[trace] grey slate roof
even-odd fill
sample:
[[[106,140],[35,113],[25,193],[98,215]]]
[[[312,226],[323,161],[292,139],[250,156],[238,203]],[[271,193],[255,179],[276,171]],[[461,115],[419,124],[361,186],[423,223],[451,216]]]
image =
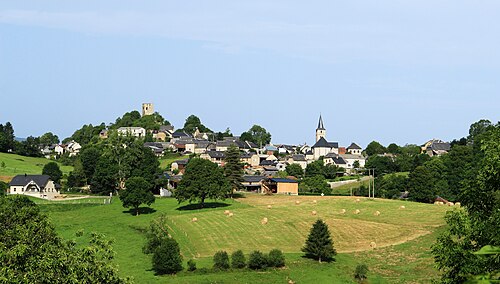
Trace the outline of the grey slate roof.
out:
[[[181,130],[178,130],[176,131],[171,135],[175,138],[188,137],[192,137],[192,136]]]
[[[315,144],[312,148],[338,148],[338,142],[329,142],[325,140],[322,136]]]
[[[347,164],[347,162],[340,156],[336,154],[332,153],[329,154],[324,157],[328,158],[331,158],[333,160],[334,164],[338,165],[343,164]]]
[[[296,180],[284,178],[270,178],[269,180],[273,182],[280,183],[298,183],[298,181]]]
[[[50,176],[46,175],[18,175],[13,178],[9,184],[11,186],[25,186],[32,181],[36,183],[40,188],[44,188],[50,180]]]
[[[300,154],[294,154],[293,156],[292,154],[292,159],[295,161],[306,161],[305,156],[306,155]]]
[[[259,182],[263,180],[264,178],[265,180],[265,176],[256,176],[247,175],[243,176],[244,181],[247,182]]]
[[[347,146],[347,150],[353,149],[354,150],[361,150],[362,148],[360,146],[353,142],[348,148]]]
[[[177,163],[179,165],[187,165],[189,161],[189,159],[184,159],[182,160],[178,160],[174,162]]]
[[[451,147],[450,143],[444,142],[445,143],[440,143],[434,142],[436,143],[432,143],[430,147],[433,151],[440,151],[438,150],[445,151],[450,151]]]
[[[218,151],[208,151],[207,154],[211,157],[209,158],[223,159],[225,156],[224,152]]]

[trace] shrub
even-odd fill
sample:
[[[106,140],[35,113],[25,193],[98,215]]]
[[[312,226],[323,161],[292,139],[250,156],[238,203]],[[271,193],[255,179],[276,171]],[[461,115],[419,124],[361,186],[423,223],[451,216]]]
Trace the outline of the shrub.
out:
[[[367,273],[369,270],[366,264],[358,264],[356,267],[354,276],[356,280],[362,281],[366,279],[367,279]]]
[[[216,252],[213,258],[214,265],[213,266],[214,269],[225,270],[229,269],[230,265],[229,264],[229,258],[227,252],[223,251],[219,251],[217,252]]]
[[[267,268],[268,264],[268,262],[267,258],[264,254],[259,251],[253,251],[249,256],[248,267],[251,269],[257,270],[259,269],[263,269]]]
[[[284,267],[285,265],[285,259],[284,255],[282,251],[278,249],[274,249],[270,251],[268,257],[268,266],[271,267]]]
[[[196,262],[192,259],[190,259],[187,263],[188,267],[187,270],[191,272],[196,270],[197,269],[196,264]]]
[[[238,250],[234,252],[233,253],[231,256],[231,262],[232,268],[236,268],[237,269],[246,267],[246,260],[245,256],[241,250]]]
[[[178,243],[174,239],[170,238],[162,239],[160,245],[154,250],[152,259],[153,265],[153,269],[156,273],[160,275],[165,274],[174,274],[183,270],[182,264],[182,260]]]

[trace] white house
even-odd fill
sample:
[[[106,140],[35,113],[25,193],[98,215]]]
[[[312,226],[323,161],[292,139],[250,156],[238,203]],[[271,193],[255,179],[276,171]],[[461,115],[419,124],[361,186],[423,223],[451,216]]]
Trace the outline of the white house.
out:
[[[146,131],[144,128],[140,127],[121,127],[119,128],[118,129],[118,133],[121,135],[131,135],[137,137],[145,137],[146,135]]]
[[[60,186],[52,181],[48,175],[28,175],[18,175],[13,178],[9,184],[8,194],[12,194],[27,195],[42,198],[50,199],[60,194]]]
[[[357,155],[361,155],[362,151],[362,148],[360,146],[353,142],[350,146],[346,149],[349,154]]]

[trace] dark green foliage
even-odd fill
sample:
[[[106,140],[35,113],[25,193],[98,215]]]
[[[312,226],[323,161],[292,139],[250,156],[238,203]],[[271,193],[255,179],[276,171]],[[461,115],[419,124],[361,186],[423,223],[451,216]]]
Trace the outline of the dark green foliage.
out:
[[[369,270],[367,265],[365,264],[358,264],[356,267],[354,275],[354,278],[359,281],[364,281],[366,278],[367,280],[367,274]]]
[[[46,164],[45,164],[42,171],[42,174],[50,176],[51,180],[52,180],[56,183],[59,183],[62,177],[62,172],[59,167],[59,165],[55,162],[50,162]]]
[[[320,175],[319,175],[311,177],[307,177],[301,180],[299,184],[299,188],[300,192],[322,193],[327,194],[331,194],[332,190],[331,188],[324,177]]]
[[[81,161],[77,159],[74,164],[74,170],[68,175],[66,184],[67,188],[71,188],[84,186],[86,183],[86,179],[83,167]]]
[[[286,171],[289,176],[293,176],[297,178],[300,178],[304,176],[304,171],[300,165],[298,164],[291,164],[286,167]]]
[[[116,164],[112,162],[109,158],[105,156],[101,156],[98,162],[94,173],[90,182],[90,188],[92,192],[105,195],[109,195],[110,192],[114,192],[117,188],[118,184],[118,168]]]
[[[376,196],[385,198],[390,199],[394,199],[400,197],[401,193],[407,190],[408,186],[408,179],[406,176],[393,174],[394,175],[388,175],[377,177],[375,183],[377,185],[376,190]]]
[[[150,205],[155,202],[155,198],[151,190],[153,186],[142,177],[130,177],[126,182],[126,189],[120,192],[120,199],[123,203],[123,207],[128,208],[134,208],[138,216],[139,214],[139,205],[144,204]]]
[[[240,161],[240,153],[238,147],[233,145],[229,147],[225,154],[224,174],[229,183],[231,187],[231,193],[235,191],[239,190],[243,188],[242,182],[244,181],[243,176],[244,172],[243,170],[243,166]]]
[[[383,156],[373,155],[368,158],[365,165],[365,168],[370,169],[375,169],[375,175],[378,176],[382,175],[396,172],[399,170],[393,158],[387,156]]]
[[[378,142],[377,141],[373,141],[369,143],[365,150],[365,153],[369,156],[371,156],[379,154],[383,154],[387,152],[387,149]]]
[[[8,184],[2,181],[0,181],[0,196],[1,196],[5,195],[8,188]]]
[[[230,130],[229,128],[226,128],[225,132],[219,132],[215,133],[213,137],[215,138],[214,140],[218,141],[222,140],[226,137],[233,137],[233,135]]]
[[[156,248],[160,246],[162,240],[170,237],[167,230],[168,225],[166,223],[166,215],[160,215],[160,216],[152,220],[148,229],[146,232],[146,243],[143,248],[143,252],[146,254],[152,254]]]
[[[178,243],[172,238],[163,238],[158,247],[154,250],[152,260],[153,265],[153,269],[156,273],[160,275],[167,274],[174,274],[183,270],[182,263],[182,258],[180,254],[180,249]]]
[[[52,132],[48,132],[39,137],[40,144],[45,145],[47,145],[58,144],[60,141],[57,135],[54,135]]]
[[[212,133],[212,131],[201,123],[201,121],[198,117],[194,115],[190,115],[186,120],[183,129],[186,133],[192,134],[196,131],[196,127],[202,133]]]
[[[328,225],[319,218],[313,225],[306,241],[305,245],[301,250],[306,253],[306,257],[312,258],[318,260],[319,262],[323,261],[334,261],[335,259],[336,251],[333,246],[333,242],[331,238],[330,233],[328,229]]]
[[[282,251],[278,249],[274,249],[270,251],[268,255],[268,266],[271,267],[278,267],[276,268],[284,267],[285,265],[285,257]]]
[[[42,155],[41,151],[39,150],[39,146],[40,142],[39,139],[32,136],[28,136],[25,141],[19,142],[15,141],[15,153],[16,153],[23,156],[34,157],[41,157]]]
[[[200,201],[200,207],[204,206],[205,199],[209,198],[214,199],[224,199],[226,195],[230,192],[230,186],[223,174],[223,170],[216,164],[204,159],[196,158],[191,159],[186,167],[183,177],[177,189],[174,193],[174,197],[180,202],[178,203],[188,200],[189,202]]]
[[[96,234],[91,234],[90,243],[84,246],[79,246],[73,241],[67,242],[57,236],[53,226],[49,222],[47,217],[41,213],[37,205],[24,196],[10,196],[0,199],[0,239],[2,243],[0,247],[0,278],[3,283],[7,278],[9,283],[126,283],[127,281],[120,278],[112,261],[114,255],[110,241],[106,241],[102,235]],[[82,237],[81,233],[76,237]]]
[[[83,169],[84,174],[87,180],[91,180],[93,176],[99,160],[102,154],[102,152],[98,147],[93,145],[89,145],[89,146],[83,148],[80,153],[79,156]]]
[[[319,175],[324,176],[324,164],[323,160],[319,160],[308,164],[305,171],[305,176],[308,177],[312,177],[317,176]]]
[[[258,146],[260,147],[270,143],[271,141],[271,134],[264,128],[258,125],[254,125],[247,131],[242,133],[240,137],[241,141],[250,141],[254,143]]]
[[[99,134],[102,130],[106,129],[106,125],[103,123],[99,124],[101,125],[94,126],[91,124],[87,125],[83,125],[81,129],[75,131],[72,136],[64,139],[63,143],[71,142],[69,141],[73,140],[77,142],[81,145],[84,146],[90,143],[90,142],[94,142],[99,140]]]
[[[500,242],[500,137],[500,127],[491,127],[486,124],[487,130],[476,135],[481,137],[480,142],[475,137],[473,144],[481,143],[480,152],[475,153],[475,160],[468,176],[461,182],[462,186],[459,198],[465,210],[456,210],[447,213],[446,218],[448,228],[438,239],[432,250],[438,268],[443,272],[442,277],[442,283],[463,283],[472,275],[485,275],[493,273],[500,267],[500,257],[477,257],[474,253],[486,245],[499,246]],[[476,145],[471,146],[476,150]]]
[[[336,178],[339,173],[344,173],[346,169],[342,168],[341,168],[336,165],[332,164],[327,164],[329,165],[325,165],[323,169],[323,176],[327,179],[332,179]],[[358,161],[358,165],[359,167],[359,163]]]
[[[215,253],[213,257],[213,268],[217,270],[226,270],[230,268],[229,258],[227,252],[225,251],[219,251]]]
[[[264,269],[268,267],[268,260],[266,256],[262,252],[258,251],[253,251],[249,256],[248,267],[251,269],[255,270]]]
[[[393,154],[399,154],[401,153],[401,149],[400,148],[397,144],[393,143],[391,143],[387,148],[387,152]]]
[[[193,259],[189,259],[191,260],[188,260],[187,264],[188,266],[187,270],[191,272],[196,270],[197,269],[196,264],[196,263]]]
[[[231,256],[231,264],[232,268],[238,269],[245,268],[246,266],[246,259],[244,253],[241,251],[243,250],[238,250],[234,252],[233,252]]]
[[[12,125],[10,122],[6,122],[6,125],[0,124],[0,152],[7,152],[10,150],[14,150],[15,146],[15,141],[14,130]]]
[[[434,201],[438,194],[438,192],[434,189],[433,176],[431,171],[427,168],[423,166],[418,166],[414,171],[410,173],[409,178],[408,186],[410,194],[409,196],[411,200],[422,202],[430,203]]]

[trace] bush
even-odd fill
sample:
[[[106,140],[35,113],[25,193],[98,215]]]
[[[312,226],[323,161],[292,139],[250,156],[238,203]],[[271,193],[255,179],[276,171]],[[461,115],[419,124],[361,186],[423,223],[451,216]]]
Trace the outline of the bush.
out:
[[[196,262],[192,259],[190,259],[187,263],[188,267],[187,270],[191,272],[196,270],[197,269],[196,264]]]
[[[178,243],[174,239],[170,238],[162,239],[160,245],[154,250],[152,259],[153,265],[153,269],[156,273],[160,275],[167,274],[174,274],[183,270],[182,264],[182,260]]]
[[[236,268],[237,269],[246,267],[246,260],[245,256],[241,250],[240,250],[233,252],[233,254],[231,256],[231,262],[232,268]]]
[[[282,251],[278,249],[274,249],[270,251],[268,257],[268,266],[271,267],[284,267],[285,265],[285,259],[284,255]]]
[[[213,258],[214,265],[213,266],[214,269],[225,270],[229,269],[230,265],[229,264],[229,258],[227,252],[223,251],[219,251],[217,252],[216,252]]]
[[[362,281],[366,279],[367,279],[367,274],[369,270],[366,264],[358,264],[356,267],[354,276],[356,280]]]
[[[248,267],[251,269],[257,270],[260,269],[264,269],[268,267],[268,262],[267,258],[264,254],[259,251],[253,251],[249,256]]]

